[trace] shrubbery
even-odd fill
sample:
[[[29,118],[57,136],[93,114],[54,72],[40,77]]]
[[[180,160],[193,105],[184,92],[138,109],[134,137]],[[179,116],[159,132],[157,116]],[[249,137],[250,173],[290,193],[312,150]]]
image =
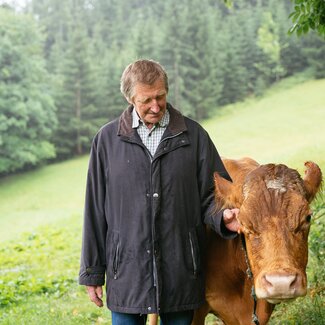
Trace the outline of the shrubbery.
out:
[[[4,307],[10,305],[23,302],[31,296],[38,294],[52,295],[58,297],[67,292],[72,286],[76,286],[77,276],[79,261],[79,246],[76,240],[76,229],[55,229],[47,227],[45,228],[40,228],[36,233],[26,234],[17,242],[12,242],[6,246],[0,249],[1,270],[0,289],[0,307]]]

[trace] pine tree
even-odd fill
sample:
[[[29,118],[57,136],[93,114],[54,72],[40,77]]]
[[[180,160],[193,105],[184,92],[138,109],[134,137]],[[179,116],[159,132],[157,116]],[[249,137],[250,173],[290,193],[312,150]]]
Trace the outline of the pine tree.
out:
[[[220,85],[218,80],[217,62],[214,54],[215,44],[213,35],[214,27],[214,21],[206,1],[190,0],[192,1],[179,1],[176,3],[171,3],[168,10],[165,33],[162,61],[168,70],[171,86],[170,99],[183,113],[192,117],[198,120],[205,118],[209,115],[209,111],[214,108],[217,104],[220,92]]]
[[[57,113],[59,125],[53,139],[60,157],[64,157],[74,155],[79,155],[85,152],[88,152],[91,139],[96,132],[97,126],[92,117],[96,114],[94,82],[95,77],[91,62],[89,48],[89,40],[86,27],[82,22],[82,13],[77,6],[73,12],[71,27],[71,31],[69,35],[69,47],[66,51],[61,73],[63,80],[63,84],[62,91],[56,99],[58,109]]]
[[[49,141],[52,132],[56,125],[56,120],[54,112],[54,104],[49,90],[46,83],[48,78],[44,65],[44,61],[42,57],[42,42],[41,33],[32,18],[20,14],[16,14],[7,9],[0,9],[0,132],[0,175],[28,167],[37,165],[50,158],[55,156],[54,146]]]
[[[304,46],[302,50],[303,53],[307,59],[308,65],[312,68],[315,78],[319,79],[321,78],[325,78],[325,43],[323,39],[319,35],[314,32],[310,32],[309,35],[303,38],[303,42]]]
[[[222,96],[219,103],[223,105],[241,100],[248,94],[249,75],[246,68],[244,62],[245,57],[242,48],[245,36],[241,27],[237,16],[241,13],[233,12],[227,17],[219,37],[220,38],[219,51],[223,51],[223,56],[222,60],[219,64],[221,71],[222,69],[223,83]],[[236,29],[236,33],[232,32]]]
[[[271,12],[265,12],[263,15],[263,20],[261,25],[258,31],[258,35],[257,44],[262,50],[265,56],[265,61],[260,63],[259,67],[260,73],[264,74],[269,83],[279,80],[280,77],[284,75],[285,72],[283,67],[282,67],[280,58],[281,48],[279,40],[279,35],[277,26],[273,20],[273,16]]]

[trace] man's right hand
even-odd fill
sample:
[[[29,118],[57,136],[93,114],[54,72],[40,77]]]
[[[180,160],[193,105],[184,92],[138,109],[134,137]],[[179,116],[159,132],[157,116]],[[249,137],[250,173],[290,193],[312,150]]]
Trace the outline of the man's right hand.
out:
[[[101,298],[103,297],[103,295],[102,286],[86,286],[88,294],[89,297],[91,301],[95,303],[98,307],[103,307],[103,302]]]

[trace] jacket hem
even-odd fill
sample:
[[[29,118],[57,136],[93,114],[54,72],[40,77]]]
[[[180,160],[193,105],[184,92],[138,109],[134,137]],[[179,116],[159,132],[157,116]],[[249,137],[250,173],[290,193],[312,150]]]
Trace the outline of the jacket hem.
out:
[[[204,304],[206,300],[202,300],[202,301],[197,303],[184,305],[161,308],[159,311],[155,308],[151,306],[145,307],[127,307],[111,305],[112,304],[107,303],[107,307],[110,311],[122,313],[137,314],[148,314],[155,313],[159,314],[173,312],[177,312],[189,310],[194,310],[198,308]]]

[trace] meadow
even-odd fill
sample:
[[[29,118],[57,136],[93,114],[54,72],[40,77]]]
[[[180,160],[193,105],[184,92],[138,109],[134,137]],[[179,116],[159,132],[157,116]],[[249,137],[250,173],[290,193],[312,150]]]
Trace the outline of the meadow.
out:
[[[43,167],[36,170],[0,179],[0,324],[110,324],[110,316],[106,308],[101,309],[90,303],[83,287],[77,285],[81,239],[82,216],[88,156]],[[250,98],[244,102],[228,106],[203,123],[217,147],[220,155],[233,158],[248,156],[252,157],[261,163],[272,162],[281,162],[303,173],[303,163],[307,160],[316,161],[325,172],[325,79],[303,81],[296,77],[278,83],[261,98]],[[308,269],[309,287],[307,296],[289,304],[283,304],[276,307],[270,324],[325,324],[325,276],[324,265],[325,243],[325,198],[324,191],[313,206],[315,211],[309,242],[310,248]],[[213,324],[214,320],[211,316],[206,323]]]

